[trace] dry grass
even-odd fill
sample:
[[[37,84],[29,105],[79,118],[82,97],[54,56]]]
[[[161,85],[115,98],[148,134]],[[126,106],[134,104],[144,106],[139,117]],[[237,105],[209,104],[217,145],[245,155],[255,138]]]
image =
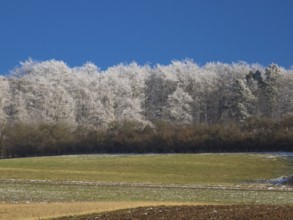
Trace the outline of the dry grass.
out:
[[[170,205],[183,205],[181,204],[190,205],[194,205],[196,204],[201,205],[205,205],[201,203],[185,203],[163,202],[73,202],[71,203],[41,203],[19,204],[10,204],[4,203],[0,204],[0,220],[18,220],[22,219],[23,220],[44,219],[58,217],[63,216],[80,215],[84,214],[115,210],[135,207],[142,206]]]

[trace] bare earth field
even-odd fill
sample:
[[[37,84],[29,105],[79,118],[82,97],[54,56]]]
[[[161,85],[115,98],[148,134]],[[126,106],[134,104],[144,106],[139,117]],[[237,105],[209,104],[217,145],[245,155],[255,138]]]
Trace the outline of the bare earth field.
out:
[[[211,219],[216,220],[220,219],[225,220],[258,220],[262,219],[271,220],[275,219],[278,220],[292,220],[293,214],[293,206],[268,206],[236,205],[238,206],[233,205],[229,206],[225,205],[219,205],[217,206],[161,206],[141,207],[132,209],[128,209],[111,212],[104,213],[100,214],[94,214],[77,217],[60,218],[59,220],[79,219],[80,220],[149,220],[159,219],[174,220],[204,220]]]

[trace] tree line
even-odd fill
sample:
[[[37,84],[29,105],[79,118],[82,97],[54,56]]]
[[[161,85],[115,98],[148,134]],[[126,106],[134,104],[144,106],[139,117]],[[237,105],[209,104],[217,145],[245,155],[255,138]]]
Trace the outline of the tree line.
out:
[[[275,64],[264,67],[260,65],[241,62],[229,64],[219,63],[210,63],[200,66],[191,60],[175,61],[168,65],[156,65],[120,64],[103,71],[92,63],[87,63],[83,66],[70,68],[62,61],[51,60],[41,62],[27,60],[11,71],[9,75],[0,76],[0,135],[1,157],[9,157],[85,153],[95,153],[198,152],[247,151],[291,150],[292,138],[293,92],[293,69],[285,69]]]
[[[252,117],[263,117],[277,119],[293,114],[293,71],[282,68],[275,64],[271,64],[266,68],[256,64],[249,64],[241,62],[232,64],[210,63],[200,66],[190,60],[174,61],[170,65],[142,66],[135,63],[118,65],[103,71],[90,62],[80,67],[69,68],[64,62],[52,60],[40,62],[29,60],[24,62],[18,67],[12,70],[9,76],[0,76],[0,123],[12,124],[17,122],[28,123],[63,123],[74,127],[82,125],[88,127],[94,127],[98,129],[106,129],[112,122],[127,120],[140,122],[144,126],[148,125],[155,121],[168,121],[179,124],[192,124],[196,123],[209,124],[221,124],[229,122],[240,122]]]

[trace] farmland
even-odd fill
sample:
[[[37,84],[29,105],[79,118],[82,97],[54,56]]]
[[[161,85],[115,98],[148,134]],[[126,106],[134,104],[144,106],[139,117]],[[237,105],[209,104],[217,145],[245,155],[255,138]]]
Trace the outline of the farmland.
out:
[[[293,190],[288,186],[277,186],[268,184],[267,180],[275,179],[281,176],[288,176],[292,174],[291,158],[267,154],[172,154],[156,155],[150,154],[148,155],[90,155],[22,158],[0,160],[0,219],[26,219],[45,218],[73,214],[80,214],[140,206],[171,204],[175,205],[186,204],[255,204],[278,205],[293,205]],[[16,217],[15,209],[19,210]],[[56,206],[65,208],[56,209]]]

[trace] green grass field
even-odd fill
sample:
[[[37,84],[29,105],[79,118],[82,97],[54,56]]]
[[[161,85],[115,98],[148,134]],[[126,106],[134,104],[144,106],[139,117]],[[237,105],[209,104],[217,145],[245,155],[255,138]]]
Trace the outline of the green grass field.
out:
[[[7,204],[41,203],[96,202],[182,202],[212,204],[241,204],[245,203],[262,204],[293,204],[293,191],[287,187],[271,187],[257,183],[258,180],[264,180],[273,179],[285,175],[292,175],[291,161],[285,157],[276,157],[271,155],[249,154],[170,154],[163,155],[90,155],[7,159],[0,160],[0,202]]]
[[[114,182],[168,184],[237,184],[252,180],[276,178],[282,175],[287,175],[291,173],[292,169],[288,167],[287,159],[251,154],[172,154],[170,155],[132,155],[128,156],[124,155],[110,156],[105,155],[91,156],[72,156],[50,157],[42,157],[0,160],[0,165],[1,179],[40,180],[65,180],[109,182]]]

